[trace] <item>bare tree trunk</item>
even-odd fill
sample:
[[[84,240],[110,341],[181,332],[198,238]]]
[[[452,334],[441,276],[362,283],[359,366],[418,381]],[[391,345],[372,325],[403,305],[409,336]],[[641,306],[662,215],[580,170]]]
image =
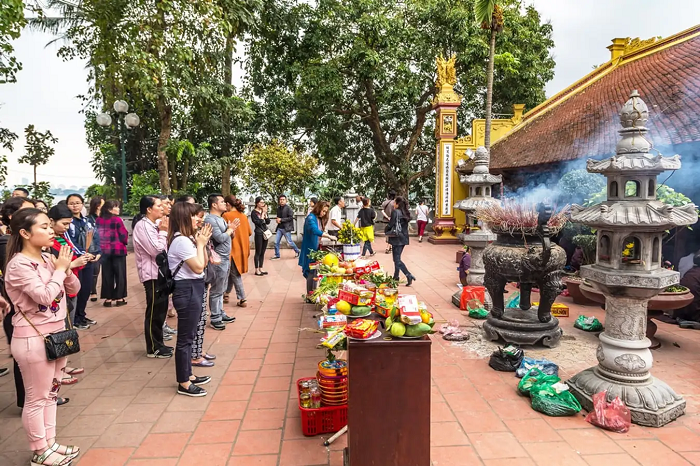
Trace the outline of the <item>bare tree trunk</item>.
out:
[[[37,166],[35,165],[33,165],[33,174],[34,184],[36,187],[37,181]]]
[[[485,138],[484,145],[487,150],[490,150],[491,140],[491,130],[492,108],[492,100],[494,72],[494,57],[495,53],[496,29],[492,27],[491,32],[489,58],[487,73],[487,89],[486,106],[485,129]]]
[[[177,161],[175,160],[171,160],[173,161],[170,161],[169,177],[171,184],[171,188],[174,192],[178,191],[179,187],[177,173]]]
[[[158,168],[161,192],[166,195],[171,193],[171,189],[168,168],[168,162],[165,150],[171,136],[172,116],[172,109],[165,101],[164,97],[160,97],[157,102],[157,106],[160,119],[160,130],[157,149],[158,163]]]
[[[183,172],[181,180],[180,186],[183,191],[186,191],[188,183],[189,173],[189,167],[190,161],[188,157],[185,157],[184,164]]]
[[[223,166],[222,173],[222,188],[221,188],[223,196],[227,196],[231,194],[231,166],[227,164]]]
[[[232,32],[226,39],[225,50],[225,80],[226,84],[233,85],[232,78],[232,67],[234,48],[234,36]],[[222,180],[221,191],[224,196],[231,195],[231,187],[230,183],[231,179],[231,167],[229,163],[224,163],[222,166]],[[231,151],[229,138],[225,136],[221,155],[224,157],[229,157]]]

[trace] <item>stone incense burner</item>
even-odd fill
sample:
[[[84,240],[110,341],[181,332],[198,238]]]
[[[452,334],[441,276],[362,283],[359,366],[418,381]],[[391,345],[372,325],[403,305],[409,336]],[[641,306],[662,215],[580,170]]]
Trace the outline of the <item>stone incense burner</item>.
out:
[[[562,332],[557,319],[551,315],[551,307],[562,288],[561,273],[566,261],[566,254],[564,250],[550,241],[550,231],[547,225],[552,213],[550,208],[541,205],[539,211],[538,224],[533,234],[527,234],[503,231],[496,225],[490,225],[497,237],[496,241],[486,247],[483,254],[485,270],[484,284],[492,298],[493,303],[491,313],[483,327],[486,337],[493,341],[501,338],[507,342],[522,345],[533,345],[539,343],[549,347],[558,345]],[[520,308],[505,308],[504,287],[509,282],[520,282]],[[540,306],[531,306],[531,290],[534,284],[540,289]]]

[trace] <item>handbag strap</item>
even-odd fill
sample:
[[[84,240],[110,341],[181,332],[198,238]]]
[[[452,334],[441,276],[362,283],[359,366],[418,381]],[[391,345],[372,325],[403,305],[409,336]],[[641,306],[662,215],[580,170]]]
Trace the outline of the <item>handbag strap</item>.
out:
[[[46,340],[46,336],[40,332],[37,328],[22,310],[18,308],[19,311],[25,319],[40,336]],[[70,317],[68,320],[70,325]],[[72,330],[72,325],[70,327]]]

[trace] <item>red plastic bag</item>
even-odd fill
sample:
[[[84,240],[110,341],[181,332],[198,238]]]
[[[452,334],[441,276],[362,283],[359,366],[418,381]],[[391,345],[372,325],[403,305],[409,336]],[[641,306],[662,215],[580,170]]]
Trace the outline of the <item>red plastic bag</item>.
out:
[[[615,397],[609,404],[606,400],[606,390],[593,395],[593,404],[594,410],[585,417],[585,421],[607,430],[620,433],[624,433],[628,431],[631,425],[631,414],[629,410],[619,397]]]
[[[467,310],[467,302],[472,299],[476,299],[483,304],[485,301],[485,287],[481,286],[463,286],[462,291],[460,302],[460,310]]]

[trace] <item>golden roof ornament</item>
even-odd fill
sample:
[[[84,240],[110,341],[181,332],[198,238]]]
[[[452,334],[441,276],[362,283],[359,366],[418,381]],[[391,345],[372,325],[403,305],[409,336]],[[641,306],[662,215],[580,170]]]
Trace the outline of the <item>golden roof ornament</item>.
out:
[[[436,87],[438,92],[437,96],[433,99],[433,104],[450,103],[461,103],[462,97],[454,91],[453,86],[457,83],[455,66],[456,60],[456,54],[451,55],[449,59],[445,59],[442,54],[436,58],[437,72]]]

